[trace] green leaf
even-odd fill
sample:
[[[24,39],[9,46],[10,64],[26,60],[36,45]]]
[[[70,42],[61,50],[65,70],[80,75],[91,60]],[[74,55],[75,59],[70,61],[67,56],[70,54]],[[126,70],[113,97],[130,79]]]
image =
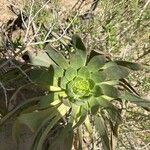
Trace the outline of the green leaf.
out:
[[[60,77],[62,77],[64,74],[64,70],[60,67],[56,65],[52,65],[49,69],[49,72],[51,72],[51,76],[53,76],[53,79],[51,83],[53,84],[50,84],[56,87],[58,86],[58,85]]]
[[[76,34],[72,36],[72,42],[73,46],[75,49],[76,54],[80,55],[83,60],[85,66],[87,58],[86,48],[83,43],[81,39],[78,35],[77,36]]]
[[[46,52],[42,51],[37,51],[39,52],[35,53],[29,51],[28,54],[31,64],[38,66],[49,67],[53,62],[49,57]]]
[[[40,137],[39,138],[37,137],[38,138],[36,142],[35,140],[34,143],[32,144],[34,144],[31,149],[34,150],[42,150],[43,148],[44,141],[46,140],[48,134],[51,130],[61,118],[60,114],[59,116],[57,115],[58,116],[54,116],[51,120],[49,124],[44,128],[46,129],[43,129]]]
[[[59,52],[55,50],[51,47],[48,45],[46,48],[47,53],[50,58],[59,66],[64,69],[66,69],[70,66],[69,65],[67,61],[63,55]]]
[[[96,98],[94,97],[92,97],[88,100],[88,104],[92,115],[96,115],[96,113],[97,113],[99,108],[99,104]]]
[[[79,69],[80,67],[84,66],[84,59],[81,57],[82,56],[76,53],[72,55],[70,59],[70,66],[75,69]]]
[[[105,64],[102,68],[103,69],[109,68],[110,67],[117,66],[117,64],[115,62],[111,61],[110,61],[106,63]]]
[[[51,69],[51,71],[45,68],[36,68],[31,70],[30,69],[29,75],[30,79],[37,84],[46,85],[52,85],[53,83],[53,77],[54,73]]]
[[[54,77],[57,78],[62,77],[64,72],[64,70],[60,67],[56,65],[53,65],[54,71]]]
[[[50,92],[59,92],[63,90],[59,87],[57,86],[47,86],[46,85],[47,89],[49,89]]]
[[[69,108],[62,104],[58,107],[57,112],[55,116],[43,131],[41,136],[36,146],[35,150],[42,150],[43,144],[46,139],[48,134],[54,126],[54,124],[55,126],[57,122],[68,112]],[[34,148],[32,149],[34,150]]]
[[[78,122],[73,126],[73,130],[74,129],[78,127],[82,124],[83,124],[86,118],[86,115],[81,115]]]
[[[7,108],[5,102],[6,101],[1,101],[0,106],[0,115],[3,116],[7,114]]]
[[[111,80],[109,81],[105,81],[100,83],[99,85],[102,84],[106,84],[114,86],[114,85],[118,85],[119,84],[119,80]]]
[[[27,125],[33,132],[37,130],[40,125],[41,125],[44,120],[45,119],[53,112],[54,108],[48,108],[50,109],[43,110],[36,112],[29,113],[25,114],[21,114],[18,118],[19,122]]]
[[[106,108],[110,108],[113,107],[113,103],[112,105],[111,102],[110,102],[101,96],[97,98],[96,99],[97,103],[101,106],[100,107]]]
[[[78,114],[78,118],[79,118],[75,125],[74,124],[73,129],[77,128],[78,127],[82,124],[83,124],[87,116],[88,110],[88,105],[86,102],[85,104],[80,106],[80,112]]]
[[[86,51],[83,51],[78,49],[77,51],[76,49],[76,53],[81,56],[81,57],[83,61],[83,66],[85,66],[87,61],[87,55]]]
[[[136,93],[134,94],[138,95],[137,91],[134,89],[126,79],[120,79],[119,81],[119,85],[123,86],[125,90],[126,89],[128,90],[132,93]]]
[[[69,120],[69,123],[73,123],[77,118],[79,113],[80,113],[80,106],[77,105],[73,103],[71,103],[71,112]]]
[[[58,136],[56,136],[52,142],[49,147],[49,150],[59,150],[57,149],[66,150],[71,150],[73,143],[73,130],[71,124],[67,124],[61,131]]]
[[[90,72],[95,72],[99,70],[100,70],[100,68],[104,66],[105,62],[106,61],[104,56],[100,55],[95,55],[97,56],[92,57],[88,63],[87,66]]]
[[[83,134],[82,127],[80,125],[77,130],[77,138],[78,136],[77,140],[79,141],[78,147],[75,149],[79,150],[83,150]]]
[[[135,95],[129,92],[125,91],[123,92],[122,93],[120,97],[122,99],[124,99],[136,104],[137,105],[142,107],[149,111],[150,111],[150,100],[143,99],[138,96]]]
[[[94,97],[98,97],[102,95],[103,95],[103,94],[102,90],[100,86],[96,85],[93,90],[93,95]]]
[[[43,131],[49,126],[47,125],[51,126],[49,125],[54,126],[55,125],[55,121],[58,122],[55,120],[59,120],[56,118],[61,115],[60,114],[57,110],[57,106],[56,109],[54,109],[52,113],[50,113],[48,117],[44,120],[38,129],[35,133],[34,139],[32,145],[31,150],[37,150],[37,146],[42,135],[43,135]],[[41,146],[43,146],[42,144]]]
[[[126,61],[115,61],[117,64],[128,68],[132,70],[133,70],[137,71],[142,69],[142,66],[140,64]]]
[[[118,98],[119,96],[118,90],[114,87],[112,85],[104,84],[100,84],[101,90],[102,88],[102,93],[107,96],[114,98]]]
[[[119,109],[114,106],[111,102],[106,99],[102,97],[100,97],[96,99],[100,106],[101,107],[102,107],[107,111],[109,116],[112,121],[113,122],[117,122],[119,125],[122,121],[121,115]]]
[[[69,82],[67,78],[65,77],[66,76],[62,77],[60,82],[60,86],[62,89],[66,89],[67,87],[67,83]]]
[[[91,79],[96,83],[104,82],[106,78],[106,74],[102,71],[98,71],[91,74]]]
[[[103,149],[106,150],[111,150],[111,149],[108,133],[107,126],[106,126],[103,118],[101,117],[103,116],[100,116],[96,115],[95,118],[95,125],[96,129],[98,132],[102,141]]]
[[[89,72],[87,67],[85,66],[83,67],[81,67],[78,72],[78,76],[86,79],[90,78],[90,72]]]
[[[91,79],[87,80],[89,81],[91,91],[93,88],[94,88],[95,84],[93,80]]]
[[[73,46],[77,49],[79,49],[83,51],[86,51],[86,48],[81,39],[77,34],[76,34],[72,36],[72,40]]]
[[[39,102],[39,108],[42,109],[50,107],[50,103],[52,103],[54,101],[59,99],[59,93],[62,93],[60,92],[51,92],[51,93],[45,96],[41,97],[40,101]]]
[[[35,98],[27,100],[28,101],[23,102],[20,104],[6,115],[2,118],[0,120],[0,126],[1,126],[9,119],[15,115],[18,116],[16,115],[21,114],[19,113],[27,108],[35,105],[39,102],[40,98],[41,97],[35,97]]]
[[[13,124],[12,129],[12,136],[16,143],[19,144],[20,136],[20,128],[21,126],[17,118]]]
[[[70,81],[72,80],[77,76],[77,72],[74,68],[70,67],[66,69],[65,76],[69,82]]]
[[[75,96],[75,92],[74,94],[72,87],[73,89],[73,82],[72,80],[69,84],[68,82],[67,88],[67,92],[68,96],[74,98]]]
[[[109,63],[110,67],[108,67],[105,69],[104,70],[104,71],[106,74],[108,80],[116,80],[120,79],[125,78],[129,75],[129,69],[125,67],[117,65],[118,64],[113,63]]]

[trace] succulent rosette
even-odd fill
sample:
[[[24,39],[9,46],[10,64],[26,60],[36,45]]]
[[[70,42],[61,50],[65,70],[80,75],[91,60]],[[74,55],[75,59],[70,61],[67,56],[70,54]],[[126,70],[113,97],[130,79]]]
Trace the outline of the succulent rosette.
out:
[[[73,55],[70,61],[68,68],[64,71],[64,75],[61,79],[60,83],[60,87],[64,90],[65,90],[66,94],[67,94],[70,101],[73,102],[80,104],[84,103],[89,102],[91,98],[95,98],[100,96],[104,94],[105,93],[104,90],[103,86],[101,84],[105,79],[105,74],[103,71],[99,71],[105,63],[105,58],[102,56],[94,56],[87,64],[87,57],[86,52],[82,58],[82,56],[78,50],[78,53]],[[97,67],[93,68],[95,67],[91,67],[95,65]]]
[[[62,92],[64,92],[63,97],[61,96],[57,93],[59,98],[60,97],[69,103],[73,103],[80,106],[81,105],[87,105],[87,109],[90,110],[93,106],[98,105],[104,101],[104,99],[109,101],[115,99],[119,98],[119,92],[117,88],[120,79],[127,77],[129,73],[129,69],[124,66],[120,65],[117,64],[117,62],[109,61],[105,56],[93,51],[92,52],[88,54],[88,53],[85,47],[80,38],[76,35],[74,35],[72,39],[74,50],[75,51],[70,54],[70,59],[66,59],[63,55],[59,53],[51,47],[47,47],[46,50],[48,55],[53,62],[51,66],[51,70],[54,70],[53,71],[54,76],[52,84],[50,87],[51,89],[49,90],[53,91],[52,88],[56,87],[56,92],[58,86],[58,91],[62,91],[61,94],[62,96]]]
[[[44,96],[34,98],[22,104],[2,118],[0,124],[2,124],[9,118],[15,114],[20,114],[16,117],[12,132],[14,137],[18,138],[18,126],[23,123],[27,125],[31,130],[35,132],[35,137],[31,149],[34,150],[42,150],[44,146],[43,145],[52,129],[57,125],[60,125],[59,122],[62,118],[65,118],[63,124],[59,133],[50,144],[48,150],[57,150],[57,145],[62,145],[61,149],[70,150],[75,143],[77,149],[83,149],[83,141],[82,126],[84,126],[88,134],[91,141],[91,145],[94,145],[93,141],[94,141],[93,127],[94,125],[101,139],[104,150],[112,150],[115,146],[118,133],[118,127],[121,122],[121,107],[119,108],[113,103],[115,101],[121,105],[123,100],[127,100],[136,104],[148,110],[149,110],[150,102],[139,97],[137,93],[131,85],[127,81],[125,78],[127,78],[130,70],[138,70],[142,68],[139,64],[130,62],[117,60],[113,61],[108,57],[100,52],[92,51],[88,52],[79,36],[75,35],[71,39],[73,51],[69,53],[69,58],[66,59],[65,56],[48,45],[45,49],[45,52],[34,56],[29,54],[32,65],[38,66],[30,70],[28,74],[33,83],[41,86],[47,89],[47,94]],[[74,140],[75,134],[78,138]],[[109,130],[107,124],[109,124]],[[111,134],[107,133],[110,131]]]

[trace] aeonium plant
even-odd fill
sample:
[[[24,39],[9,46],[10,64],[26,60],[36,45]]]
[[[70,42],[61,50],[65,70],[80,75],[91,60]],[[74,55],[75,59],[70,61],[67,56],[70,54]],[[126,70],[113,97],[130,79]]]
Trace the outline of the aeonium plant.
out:
[[[31,55],[31,62],[35,65],[39,65],[29,72],[30,77],[34,83],[45,88],[49,91],[45,96],[37,97],[24,102],[1,119],[1,125],[9,118],[13,116],[16,118],[13,127],[13,136],[17,139],[19,134],[18,129],[22,124],[26,124],[35,134],[31,150],[40,150],[44,149],[44,144],[49,135],[50,135],[56,126],[61,126],[56,137],[54,136],[47,149],[52,150],[57,149],[71,150],[74,145],[74,149],[83,149],[83,140],[84,138],[83,131],[89,135],[90,147],[94,149],[95,147],[94,141],[95,135],[95,131],[101,139],[102,145],[104,150],[111,150],[115,149],[118,133],[118,128],[122,121],[121,114],[121,105],[123,101],[130,101],[140,106],[149,111],[150,102],[139,97],[136,91],[130,85],[125,78],[128,77],[130,70],[138,70],[142,67],[138,64],[124,61],[112,61],[104,55],[94,51],[88,52],[87,51],[82,41],[78,35],[74,35],[72,38],[72,44],[74,51],[69,55],[69,59],[66,59],[62,54],[51,47],[47,46],[44,53],[34,58]]]

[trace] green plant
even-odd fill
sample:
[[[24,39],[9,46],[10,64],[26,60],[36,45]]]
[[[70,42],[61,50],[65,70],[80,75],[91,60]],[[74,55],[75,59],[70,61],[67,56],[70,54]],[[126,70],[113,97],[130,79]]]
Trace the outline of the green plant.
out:
[[[19,128],[22,123],[27,125],[36,134],[31,149],[34,150],[42,150],[44,143],[54,127],[61,126],[61,129],[49,147],[49,149],[57,149],[61,145],[64,150],[71,149],[74,143],[75,149],[83,149],[83,129],[89,134],[91,144],[94,149],[94,141],[93,124],[101,139],[104,150],[110,150],[115,148],[118,134],[118,127],[122,120],[121,116],[122,104],[124,100],[130,101],[148,110],[149,110],[150,102],[139,97],[136,92],[128,83],[125,79],[128,75],[130,70],[138,70],[142,67],[138,64],[124,61],[112,61],[104,56],[94,51],[88,53],[81,39],[76,34],[72,38],[72,45],[74,49],[74,52],[70,54],[70,58],[66,59],[62,54],[58,52],[50,46],[45,47],[46,52],[35,57],[31,57],[31,62],[39,67],[36,67],[29,72],[29,75],[35,84],[39,85],[49,90],[48,94],[44,96],[31,99],[23,103],[10,112],[0,120],[1,125],[13,115],[15,118],[15,122],[13,126],[13,136],[19,141]],[[115,105],[114,102],[118,102],[120,108]],[[61,121],[64,125],[59,125]],[[82,126],[86,127],[82,128]]]

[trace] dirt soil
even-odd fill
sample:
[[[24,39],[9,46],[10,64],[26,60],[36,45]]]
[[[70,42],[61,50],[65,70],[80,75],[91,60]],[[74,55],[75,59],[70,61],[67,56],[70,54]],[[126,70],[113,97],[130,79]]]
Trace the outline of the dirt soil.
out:
[[[10,20],[14,20],[17,16],[11,11],[10,7],[11,5],[17,7],[21,8],[22,7],[23,7],[26,2],[26,0],[0,0],[0,27],[3,24],[7,23]],[[85,12],[89,10],[91,5],[93,1],[94,0],[87,0],[83,1],[82,5],[81,2],[77,0],[70,0],[72,1],[64,0],[59,0],[58,3],[59,6],[61,6],[62,12],[69,12],[73,9],[71,8],[78,8],[80,7],[81,13]],[[80,5],[80,3],[81,4],[81,8]]]
[[[69,0],[71,1],[65,0],[60,0],[60,4],[62,5],[59,5],[63,7],[61,8],[66,11],[71,10],[74,6],[78,7],[81,3],[81,2],[78,3],[79,0]],[[83,1],[83,2],[81,6],[83,12],[87,11],[90,7],[93,1],[94,0],[87,0]]]
[[[16,18],[16,15],[9,9],[9,5],[7,0],[0,0],[0,26],[3,24],[8,22],[8,20],[12,20]]]

